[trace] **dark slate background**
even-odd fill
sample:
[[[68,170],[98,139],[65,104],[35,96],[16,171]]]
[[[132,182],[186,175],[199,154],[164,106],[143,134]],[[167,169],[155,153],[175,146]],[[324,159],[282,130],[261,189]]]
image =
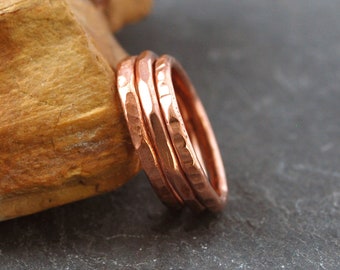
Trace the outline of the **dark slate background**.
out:
[[[157,0],[153,14],[143,22],[125,29],[117,37],[132,54],[147,49],[176,56],[186,68],[196,86],[214,126],[228,173],[230,190],[229,204],[223,213],[217,216],[207,214],[197,217],[186,211],[177,216],[171,214],[162,206],[150,187],[143,173],[115,192],[27,217],[0,223],[0,269],[340,269],[339,255],[340,207],[340,1],[336,0],[209,0]]]

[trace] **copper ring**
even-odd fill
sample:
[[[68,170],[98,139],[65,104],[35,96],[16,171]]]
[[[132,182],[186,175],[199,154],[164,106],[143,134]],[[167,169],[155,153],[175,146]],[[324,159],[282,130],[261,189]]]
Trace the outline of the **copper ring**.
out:
[[[117,74],[117,86],[121,103],[123,108],[124,114],[128,127],[133,144],[140,158],[141,163],[147,175],[154,190],[164,204],[172,208],[180,208],[184,205],[182,200],[168,183],[159,164],[159,159],[148,135],[148,132],[143,121],[143,118],[141,108],[135,86],[135,78],[134,69],[136,57],[130,57],[119,64]]]
[[[203,204],[211,211],[220,211],[226,202],[227,190],[226,178],[223,164],[216,140],[208,118],[201,102],[197,95],[195,90],[183,68],[174,58],[165,55],[157,59],[155,66],[155,78],[158,97],[163,115],[173,144],[181,166],[191,184],[193,189]],[[207,174],[205,167],[207,168]]]
[[[185,204],[195,211],[203,211],[205,208],[197,198],[191,187],[188,180],[185,176],[180,165],[174,148],[161,112],[156,92],[154,80],[154,71],[153,67],[157,57],[155,54],[149,51],[145,51],[138,56],[135,65],[136,84],[137,92],[139,96],[146,126],[147,126],[156,149],[160,157],[160,163],[167,180],[174,188]]]
[[[159,58],[149,50],[136,57],[131,57],[119,64],[117,83],[120,97],[128,127],[130,132],[133,144],[139,155],[143,167],[154,189],[162,201],[168,206],[178,208],[186,205],[197,212],[206,209],[213,211],[220,211],[226,202],[227,194],[227,182],[222,160],[214,134],[204,108],[183,68],[174,58],[165,55]]]

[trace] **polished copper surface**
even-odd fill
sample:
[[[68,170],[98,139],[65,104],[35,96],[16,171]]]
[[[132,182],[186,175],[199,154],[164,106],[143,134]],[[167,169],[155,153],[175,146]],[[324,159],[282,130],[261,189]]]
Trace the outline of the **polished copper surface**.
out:
[[[155,91],[154,74],[153,66],[157,56],[149,51],[147,51],[142,53],[137,57],[135,65],[136,87],[140,100],[141,107],[143,112],[144,120],[152,139],[152,142],[155,146],[160,157],[160,164],[166,178],[182,199],[185,204],[195,211],[201,211],[205,209],[196,196],[183,171],[181,166],[179,164],[175,149],[174,148],[161,112],[157,95]]]
[[[211,211],[220,211],[223,207],[226,201],[227,195],[227,183],[223,164],[217,143],[210,123],[203,106],[194,88],[184,70],[178,62],[170,56],[164,55],[155,61],[155,78],[156,90],[162,113],[172,142],[181,166],[187,177],[193,189],[202,203]]]
[[[148,177],[153,188],[164,204],[172,208],[179,208],[183,206],[183,202],[182,200],[168,183],[159,164],[159,158],[155,149],[150,140],[147,129],[143,121],[143,117],[140,103],[136,92],[134,68],[136,57],[131,57],[120,63],[117,70],[117,83],[119,95],[127,124],[131,137],[134,146],[139,155],[142,166]]]
[[[155,54],[149,51],[145,51],[136,57],[129,57],[119,65],[117,75],[117,84],[124,113],[134,146],[139,155],[143,167],[154,189],[161,200],[168,206],[174,208],[180,208],[185,205],[196,211],[208,210],[216,212],[222,210],[227,198],[227,182],[223,164],[215,136],[203,106],[196,92],[187,75],[179,63],[172,57],[165,55],[158,58]]]

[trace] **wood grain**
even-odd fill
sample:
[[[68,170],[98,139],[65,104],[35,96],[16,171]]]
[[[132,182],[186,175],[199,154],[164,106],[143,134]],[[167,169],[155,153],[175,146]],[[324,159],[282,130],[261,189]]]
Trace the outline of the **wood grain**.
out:
[[[0,221],[29,214],[112,190],[120,186],[140,170],[140,166],[131,144],[114,86],[115,75],[113,69],[119,60],[127,55],[111,35],[109,24],[102,14],[90,1],[68,0],[27,0],[4,0],[0,4]],[[145,9],[142,1],[140,6],[135,3],[135,9]],[[121,19],[124,24],[127,19]]]

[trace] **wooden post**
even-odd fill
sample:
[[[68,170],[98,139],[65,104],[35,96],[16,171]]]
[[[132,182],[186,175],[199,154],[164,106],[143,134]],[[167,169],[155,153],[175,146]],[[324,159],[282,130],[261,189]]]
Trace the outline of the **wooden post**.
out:
[[[115,8],[122,0],[103,1],[69,0],[1,0],[0,5],[0,221],[36,212],[113,190],[123,184],[140,170],[140,165],[132,147],[116,92],[114,68],[119,61],[127,55],[111,34],[111,29],[117,30],[124,23],[135,20],[148,11],[151,4],[149,0],[138,1],[124,0],[124,9]]]

